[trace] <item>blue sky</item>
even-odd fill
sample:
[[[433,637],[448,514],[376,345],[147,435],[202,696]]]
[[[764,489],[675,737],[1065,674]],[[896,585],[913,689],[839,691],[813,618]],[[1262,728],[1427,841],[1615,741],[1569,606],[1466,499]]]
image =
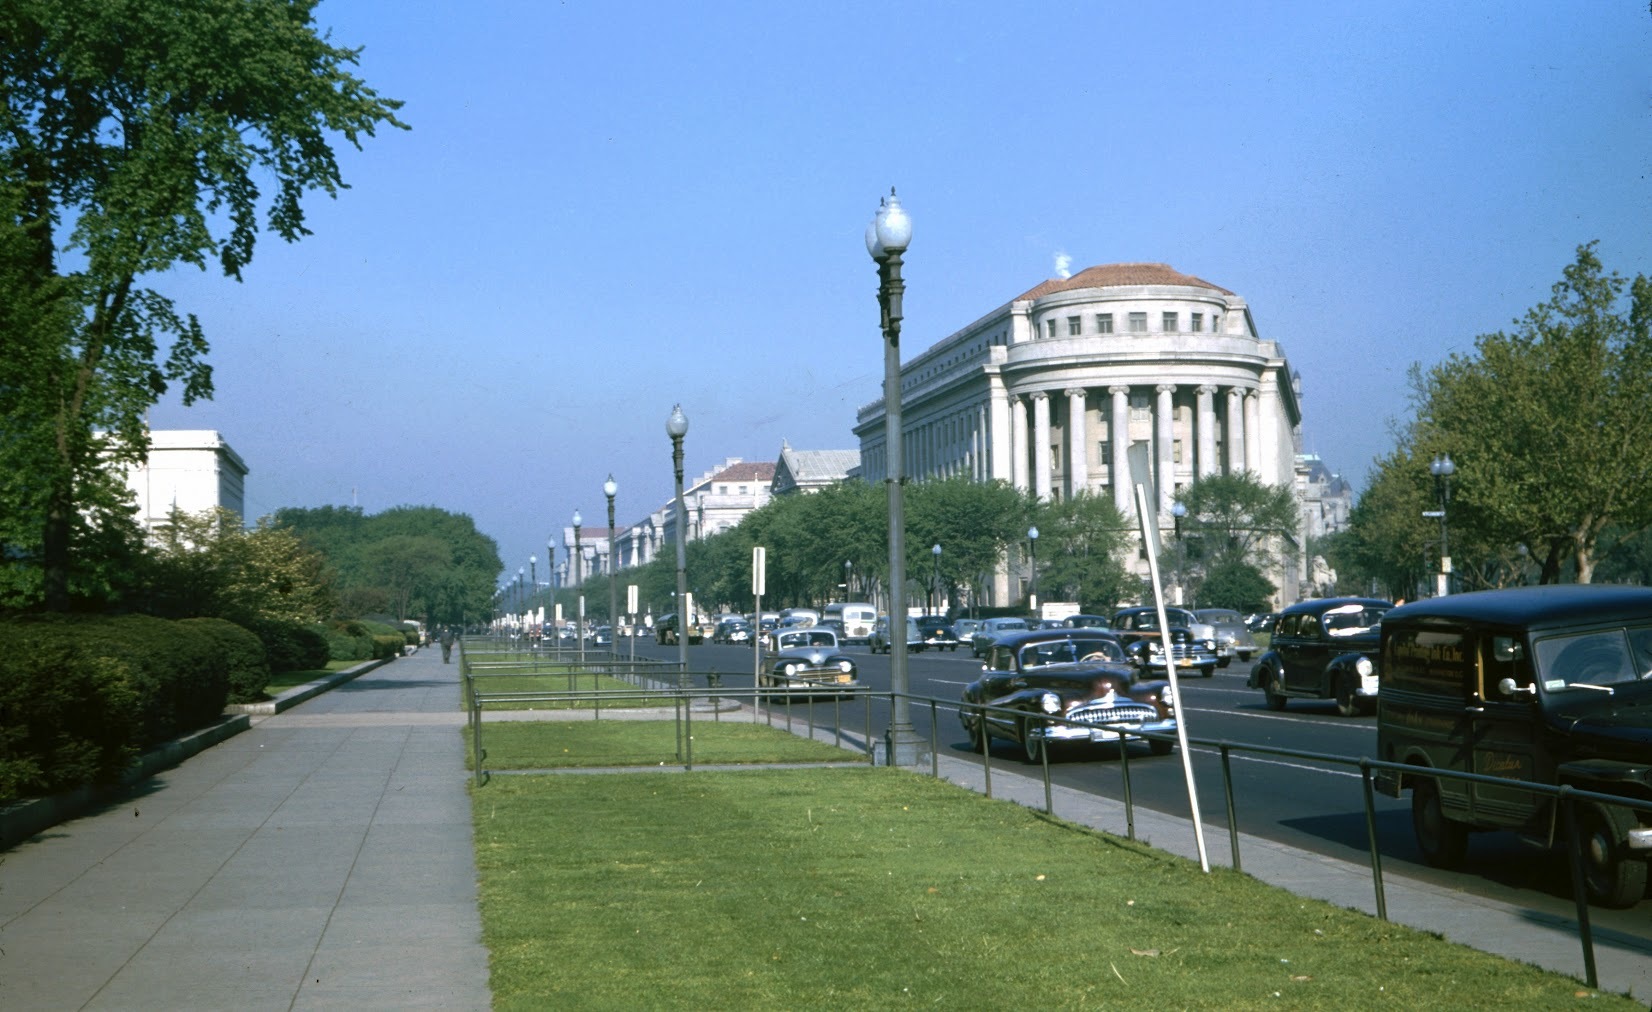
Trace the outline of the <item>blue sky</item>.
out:
[[[293,246],[265,237],[241,285],[187,268],[159,284],[200,318],[213,345],[217,398],[185,409],[169,398],[152,412],[155,428],[217,428],[249,463],[248,518],[286,506],[432,504],[473,516],[514,573],[581,509],[588,526],[605,525],[602,481],[613,472],[622,527],[664,503],[672,488],[666,418],[679,400],[690,420],[686,468],[696,475],[729,456],[773,461],[783,438],[801,449],[852,448],[855,410],[882,393],[875,273],[861,238],[881,194],[894,184],[913,219],[903,340],[907,358],[1071,264],[1161,261],[1244,295],[1262,335],[1280,342],[1303,383],[1304,447],[1358,482],[1408,413],[1407,369],[1463,350],[1541,301],[1584,241],[1621,274],[1652,273],[1652,20],[1644,0],[1544,4],[1428,3],[571,3],[323,0],[316,17],[338,44],[364,47],[358,72],[384,95],[402,99],[410,132],[387,131],[340,156],[349,191],[307,205],[312,236]]]

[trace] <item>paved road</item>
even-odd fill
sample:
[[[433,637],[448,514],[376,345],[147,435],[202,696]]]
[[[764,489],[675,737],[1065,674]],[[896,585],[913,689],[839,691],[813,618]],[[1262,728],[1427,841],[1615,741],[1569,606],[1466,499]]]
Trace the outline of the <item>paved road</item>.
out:
[[[8,1009],[487,1009],[491,1004],[480,925],[458,706],[457,665],[443,666],[437,651],[425,651],[380,668],[207,750],[148,781],[130,798],[47,831],[0,855],[0,1007]]]

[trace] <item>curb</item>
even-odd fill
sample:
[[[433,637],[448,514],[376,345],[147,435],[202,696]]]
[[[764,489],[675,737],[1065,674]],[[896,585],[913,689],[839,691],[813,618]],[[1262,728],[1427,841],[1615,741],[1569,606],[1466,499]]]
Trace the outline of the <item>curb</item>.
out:
[[[388,662],[386,658],[361,664],[284,692],[271,701],[252,704],[233,704],[225,707],[224,718],[217,723],[155,746],[137,758],[115,785],[85,786],[44,798],[26,799],[0,809],[0,851],[7,850],[32,836],[118,798],[126,789],[162,770],[174,767],[195,755],[252,727],[252,717],[277,714]]]

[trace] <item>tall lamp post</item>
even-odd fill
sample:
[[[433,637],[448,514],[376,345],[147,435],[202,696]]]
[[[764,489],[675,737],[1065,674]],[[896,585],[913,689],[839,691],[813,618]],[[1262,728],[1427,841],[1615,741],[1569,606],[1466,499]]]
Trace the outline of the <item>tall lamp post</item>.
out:
[[[867,249],[878,268],[881,327],[884,340],[885,474],[889,522],[889,612],[892,628],[903,628],[907,615],[904,534],[904,464],[900,382],[900,331],[904,285],[901,275],[902,257],[911,240],[911,223],[892,188],[864,233]],[[907,766],[917,764],[921,742],[913,726],[910,711],[906,636],[890,636],[890,664],[892,699],[891,723],[887,733],[887,758],[890,765]]]
[[[1450,575],[1452,570],[1447,541],[1447,520],[1446,513],[1449,496],[1450,477],[1455,473],[1455,465],[1448,455],[1436,456],[1430,464],[1430,471],[1434,480],[1439,506],[1437,514],[1440,526],[1440,569],[1437,579],[1437,594],[1442,597],[1450,593]]]
[[[1184,564],[1185,554],[1183,550],[1181,530],[1181,523],[1187,512],[1185,504],[1179,501],[1172,503],[1170,510],[1173,518],[1174,530],[1174,539],[1176,544],[1177,578],[1175,603],[1179,606],[1184,604],[1184,579]]]
[[[941,544],[935,543],[931,549],[933,561],[932,574],[930,584],[930,603],[928,608],[929,614],[934,615],[935,611],[934,604],[937,593],[939,570],[939,564],[942,552]]]
[[[679,404],[674,406],[665,426],[673,447],[672,455],[675,485],[677,626],[677,633],[680,688],[687,690],[688,659],[687,655],[688,635],[686,556],[685,544],[687,516],[683,490],[683,441],[690,425]]]
[[[611,473],[603,484],[603,491],[607,501],[608,537],[608,555],[607,570],[610,587],[609,625],[611,630],[610,641],[610,654],[617,652],[618,621],[617,584],[615,525],[615,496],[617,492],[617,485]]]
[[[532,614],[532,603],[537,594],[537,557],[534,553],[529,555],[530,571],[529,593],[527,601],[527,606],[523,611]],[[541,630],[535,629],[534,634],[529,637],[530,646],[538,647]]]
[[[575,564],[575,631],[580,665],[585,665],[584,610],[583,577],[582,569],[583,555],[581,544],[582,516],[576,508],[572,518],[574,537],[573,555]]]
[[[1037,582],[1036,547],[1039,532],[1037,526],[1030,526],[1027,534],[1029,546],[1030,588],[1029,603],[1034,620],[1039,618],[1038,605]]]

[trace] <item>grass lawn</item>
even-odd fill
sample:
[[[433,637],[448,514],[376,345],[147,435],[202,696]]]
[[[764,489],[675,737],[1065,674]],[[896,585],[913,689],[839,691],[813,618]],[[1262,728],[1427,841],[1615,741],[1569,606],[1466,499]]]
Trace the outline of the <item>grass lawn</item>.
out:
[[[353,667],[366,662],[360,661],[330,661],[326,668],[284,672],[272,674],[265,690],[267,696],[272,697],[288,689],[315,681],[342,670]]]
[[[554,693],[607,691],[637,693],[642,691],[637,685],[605,675],[588,673],[574,673],[570,670],[557,673],[503,673],[472,676],[475,690],[485,696],[491,693]],[[569,700],[507,701],[488,703],[487,709],[560,709],[567,708],[592,709],[592,699]],[[646,708],[672,705],[672,697],[631,696],[627,698],[602,701],[603,708]],[[461,700],[461,707],[469,707],[468,691]]]
[[[495,770],[549,769],[579,767],[677,765],[677,725],[672,721],[571,721],[545,721],[484,723],[485,768]],[[694,763],[711,765],[804,762],[866,762],[865,756],[751,722],[748,717],[715,722],[697,713],[691,725]],[[466,768],[473,768],[468,727],[466,731]]]
[[[472,791],[482,915],[495,1007],[503,1009],[865,1009],[898,1006],[952,1009],[1042,1008],[1405,1009],[1569,1007],[1597,994],[1568,979],[1289,893],[1221,868],[1206,876],[1192,863],[904,770],[860,768],[498,777]],[[1602,996],[1600,1008],[1638,1008],[1626,999]]]

